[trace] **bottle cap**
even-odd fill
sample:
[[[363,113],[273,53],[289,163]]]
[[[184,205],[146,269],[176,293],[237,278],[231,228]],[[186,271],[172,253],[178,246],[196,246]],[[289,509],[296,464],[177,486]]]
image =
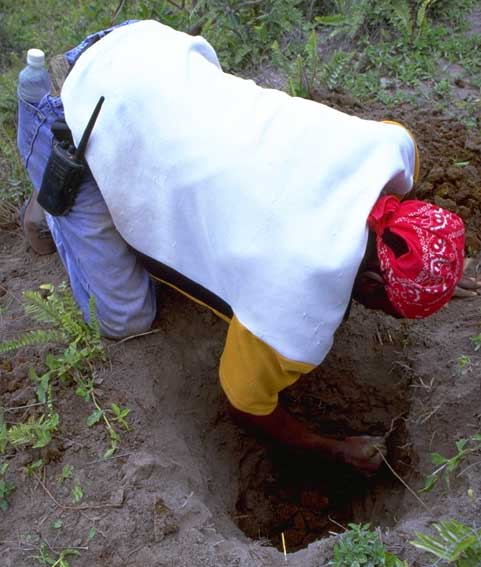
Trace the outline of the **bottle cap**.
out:
[[[27,62],[28,64],[36,67],[40,67],[44,65],[45,59],[45,55],[43,51],[39,49],[38,49],[33,48],[28,50],[27,55]]]

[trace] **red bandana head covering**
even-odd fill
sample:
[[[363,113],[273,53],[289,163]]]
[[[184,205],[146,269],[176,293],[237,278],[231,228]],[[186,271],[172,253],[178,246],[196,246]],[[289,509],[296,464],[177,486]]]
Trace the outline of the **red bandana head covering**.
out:
[[[368,218],[368,226],[376,235],[377,252],[388,298],[393,306],[404,318],[423,318],[439,310],[453,295],[455,288],[463,273],[464,247],[464,224],[461,218],[455,214],[442,208],[422,201],[410,200],[400,202],[395,196],[384,196],[377,201]],[[382,239],[386,229],[404,241],[407,251],[399,255]]]

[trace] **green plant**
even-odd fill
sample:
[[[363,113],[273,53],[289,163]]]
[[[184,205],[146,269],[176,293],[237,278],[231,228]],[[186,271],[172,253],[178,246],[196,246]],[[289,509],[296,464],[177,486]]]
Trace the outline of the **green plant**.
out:
[[[8,227],[15,223],[18,212],[18,207],[25,197],[28,192],[29,186],[25,169],[21,160],[14,141],[14,135],[5,126],[0,119],[0,162],[2,169],[0,176],[1,183],[0,190],[0,227]],[[0,100],[0,115],[4,112],[1,107],[1,97]],[[0,84],[0,98],[1,96],[1,82]]]
[[[58,479],[60,483],[62,483],[71,478],[73,473],[73,468],[72,466],[67,464],[68,465],[64,465],[61,474]]]
[[[481,529],[472,528],[455,520],[451,519],[434,524],[434,527],[438,533],[438,537],[435,537],[420,533],[416,533],[416,539],[410,543],[418,548],[428,552],[434,555],[438,558],[448,563],[455,563],[456,567],[478,567],[481,563]]]
[[[14,491],[16,487],[14,483],[6,480],[6,473],[10,463],[2,463],[0,466],[0,510],[6,512],[8,508],[8,496]]]
[[[350,54],[343,51],[336,51],[325,64],[322,71],[321,82],[326,85],[329,90],[333,90],[339,87],[342,83],[344,74],[352,58]]]
[[[97,531],[95,527],[91,527],[88,532],[87,534],[87,538],[86,539],[88,544],[96,535]]]
[[[334,0],[335,13],[315,17],[315,22],[321,25],[334,27],[334,30],[331,34],[331,38],[342,32],[352,38],[356,36],[368,18],[370,1],[368,0],[362,0],[358,2],[354,0]]]
[[[344,533],[334,547],[334,557],[328,564],[337,567],[407,567],[407,563],[401,560],[392,554],[386,551],[378,533],[370,529],[369,524],[356,524],[350,523],[349,530]]]
[[[63,521],[59,518],[58,518],[51,523],[51,528],[57,530],[61,529],[63,525]]]
[[[7,426],[4,420],[4,414],[3,409],[0,405],[0,454],[4,453],[7,447],[8,441],[8,433]]]
[[[288,77],[289,95],[312,99],[316,85],[319,81],[321,68],[319,60],[317,37],[316,32],[312,30],[302,52],[298,54],[294,62],[290,62],[281,49],[278,42],[274,41],[272,45],[272,50],[274,59],[279,66],[284,69]]]
[[[38,418],[30,416],[26,422],[17,424],[10,427],[7,431],[7,441],[14,447],[25,446],[29,446],[33,448],[42,448],[49,444],[52,439],[53,433],[57,430],[59,423],[59,415],[56,413],[43,414]]]
[[[58,553],[49,548],[46,544],[41,544],[38,554],[33,557],[43,566],[54,567],[70,567],[70,562],[66,559],[69,557],[75,557],[81,555],[79,551],[75,549],[71,549],[67,548]]]
[[[72,501],[74,504],[78,504],[83,499],[84,495],[83,489],[78,481],[76,481],[72,490]]]
[[[301,0],[267,0],[263,2],[240,2],[236,0],[205,0],[197,3],[197,9],[203,11],[201,18],[202,24],[202,34],[212,43],[218,54],[224,68],[229,70],[238,68],[247,64],[258,64],[269,54],[271,45],[275,41],[279,41],[282,45],[283,52],[287,54],[295,50],[299,37],[307,28],[307,23],[304,19],[300,8]],[[297,30],[297,34],[292,32]]]
[[[364,34],[369,34],[370,30],[374,30],[388,33],[389,25],[406,43],[415,40],[425,31],[428,23],[427,12],[438,0],[419,0],[412,2],[408,0],[386,0],[379,2],[372,0],[334,0],[335,13],[316,17],[316,22],[322,25],[331,26],[336,28],[331,36],[342,32],[352,38]]]
[[[315,21],[321,26],[333,30],[328,37],[324,33],[321,39],[321,51],[325,49],[330,52],[329,44],[334,34],[345,36],[338,51],[344,55],[348,62],[339,74],[336,86],[361,99],[374,98],[390,105],[407,100],[417,103],[420,95],[424,98],[431,98],[426,82],[437,97],[447,98],[451,91],[450,76],[444,77],[439,61],[444,60],[463,66],[472,78],[477,78],[481,69],[481,61],[477,55],[481,46],[481,36],[477,34],[466,35],[463,25],[466,12],[473,2],[458,0],[449,3],[442,0],[385,0],[378,2],[371,0],[340,0],[331,2],[333,9],[324,14],[316,16]],[[458,110],[472,122],[473,109],[467,103]],[[423,92],[419,93],[419,85],[423,81]],[[329,58],[320,69],[328,64]],[[403,91],[407,87],[409,92]]]
[[[80,353],[85,357],[92,358],[103,352],[93,296],[90,301],[90,324],[85,323],[66,284],[62,283],[56,288],[51,284],[44,284],[40,286],[41,292],[35,291],[28,291],[24,292],[26,314],[30,316],[37,322],[51,326],[51,328],[34,330],[26,333],[17,339],[5,342],[0,344],[0,353],[4,353],[30,345],[45,344],[52,342],[62,342],[81,347],[87,350]],[[61,377],[69,372],[70,367],[74,368],[76,360],[71,361],[67,355],[67,368],[62,368],[59,373]],[[71,352],[67,353],[72,356]]]
[[[175,28],[195,34],[201,33],[215,48],[223,67],[228,70],[237,69],[248,64],[257,64],[269,54],[271,44],[276,40],[281,41],[285,52],[290,51],[297,43],[298,35],[308,28],[308,23],[303,16],[308,3],[301,0],[266,0],[262,2],[254,0],[243,1],[235,0],[181,0],[174,2],[167,0],[143,0],[136,3],[126,3],[122,13],[122,17],[154,18]]]
[[[474,348],[475,351],[479,351],[481,348],[481,333],[480,333],[477,335],[470,338],[472,339],[470,339],[473,344]]]
[[[38,459],[32,463],[28,464],[25,466],[25,470],[27,477],[32,477],[34,476],[36,471],[43,468],[44,467],[44,463],[42,459]]]
[[[443,79],[438,82],[436,82],[433,88],[434,93],[440,98],[444,98],[442,99],[448,98],[451,94],[451,84],[449,80],[447,79]]]
[[[114,403],[110,404],[110,409],[104,409],[98,404],[95,394],[93,381],[82,383],[77,389],[76,393],[82,397],[87,401],[92,401],[96,409],[87,417],[87,426],[91,427],[102,420],[106,426],[110,441],[110,447],[104,454],[104,458],[109,458],[115,453],[118,448],[120,440],[120,436],[114,425],[115,421],[124,431],[129,429],[126,419],[130,411],[128,408],[124,408]],[[113,415],[113,417],[108,416]]]
[[[39,402],[46,405],[47,412],[39,417],[30,416],[27,422],[15,425],[7,429],[0,418],[0,449],[4,451],[7,441],[14,446],[27,445],[34,447],[43,447],[49,443],[59,424],[59,415],[54,411],[52,391],[57,382],[74,384],[76,394],[87,402],[92,403],[95,409],[87,419],[87,425],[91,426],[102,420],[106,427],[110,441],[110,446],[104,456],[109,458],[117,449],[120,442],[119,429],[128,430],[126,418],[130,410],[113,403],[106,409],[99,404],[95,383],[94,362],[105,359],[93,296],[89,308],[89,323],[85,322],[66,284],[62,284],[56,288],[50,284],[40,286],[41,292],[34,291],[24,292],[26,313],[45,327],[31,331],[16,339],[0,344],[0,352],[7,352],[33,344],[58,343],[69,343],[63,352],[55,355],[47,354],[45,358],[46,371],[39,373],[33,368],[29,368],[29,377],[36,386],[36,394]]]
[[[456,360],[457,365],[459,370],[461,374],[465,374],[471,370],[472,368],[472,361],[470,356],[466,355],[460,355]]]
[[[391,20],[406,41],[411,41],[420,37],[422,33],[426,30],[428,23],[427,12],[438,0],[418,0],[413,3],[406,0],[392,0],[390,5],[391,11]]]
[[[440,479],[444,476],[447,485],[449,488],[451,473],[455,471],[463,460],[470,454],[481,451],[481,434],[476,434],[469,438],[461,439],[456,442],[457,453],[453,457],[448,458],[438,453],[431,453],[431,463],[437,467],[426,479],[425,484],[420,492],[429,492],[437,484]]]

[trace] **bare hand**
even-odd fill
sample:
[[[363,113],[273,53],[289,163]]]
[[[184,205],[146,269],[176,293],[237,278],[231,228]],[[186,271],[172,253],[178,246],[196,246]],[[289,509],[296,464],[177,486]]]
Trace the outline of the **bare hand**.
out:
[[[344,462],[352,466],[356,469],[368,476],[374,473],[379,468],[383,461],[383,456],[386,456],[387,450],[384,437],[368,436],[355,436],[353,437],[347,437],[343,440],[344,448],[343,452]]]

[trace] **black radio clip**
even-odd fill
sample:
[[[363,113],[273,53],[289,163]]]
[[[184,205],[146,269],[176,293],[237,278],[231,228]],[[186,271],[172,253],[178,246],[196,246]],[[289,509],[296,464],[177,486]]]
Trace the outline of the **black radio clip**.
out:
[[[86,165],[84,157],[87,144],[105,98],[101,96],[90,118],[77,149],[74,147],[70,131],[64,121],[56,121],[52,126],[52,131],[54,135],[52,150],[43,177],[38,197],[38,203],[49,213],[54,216],[64,215],[71,209],[74,204]]]

